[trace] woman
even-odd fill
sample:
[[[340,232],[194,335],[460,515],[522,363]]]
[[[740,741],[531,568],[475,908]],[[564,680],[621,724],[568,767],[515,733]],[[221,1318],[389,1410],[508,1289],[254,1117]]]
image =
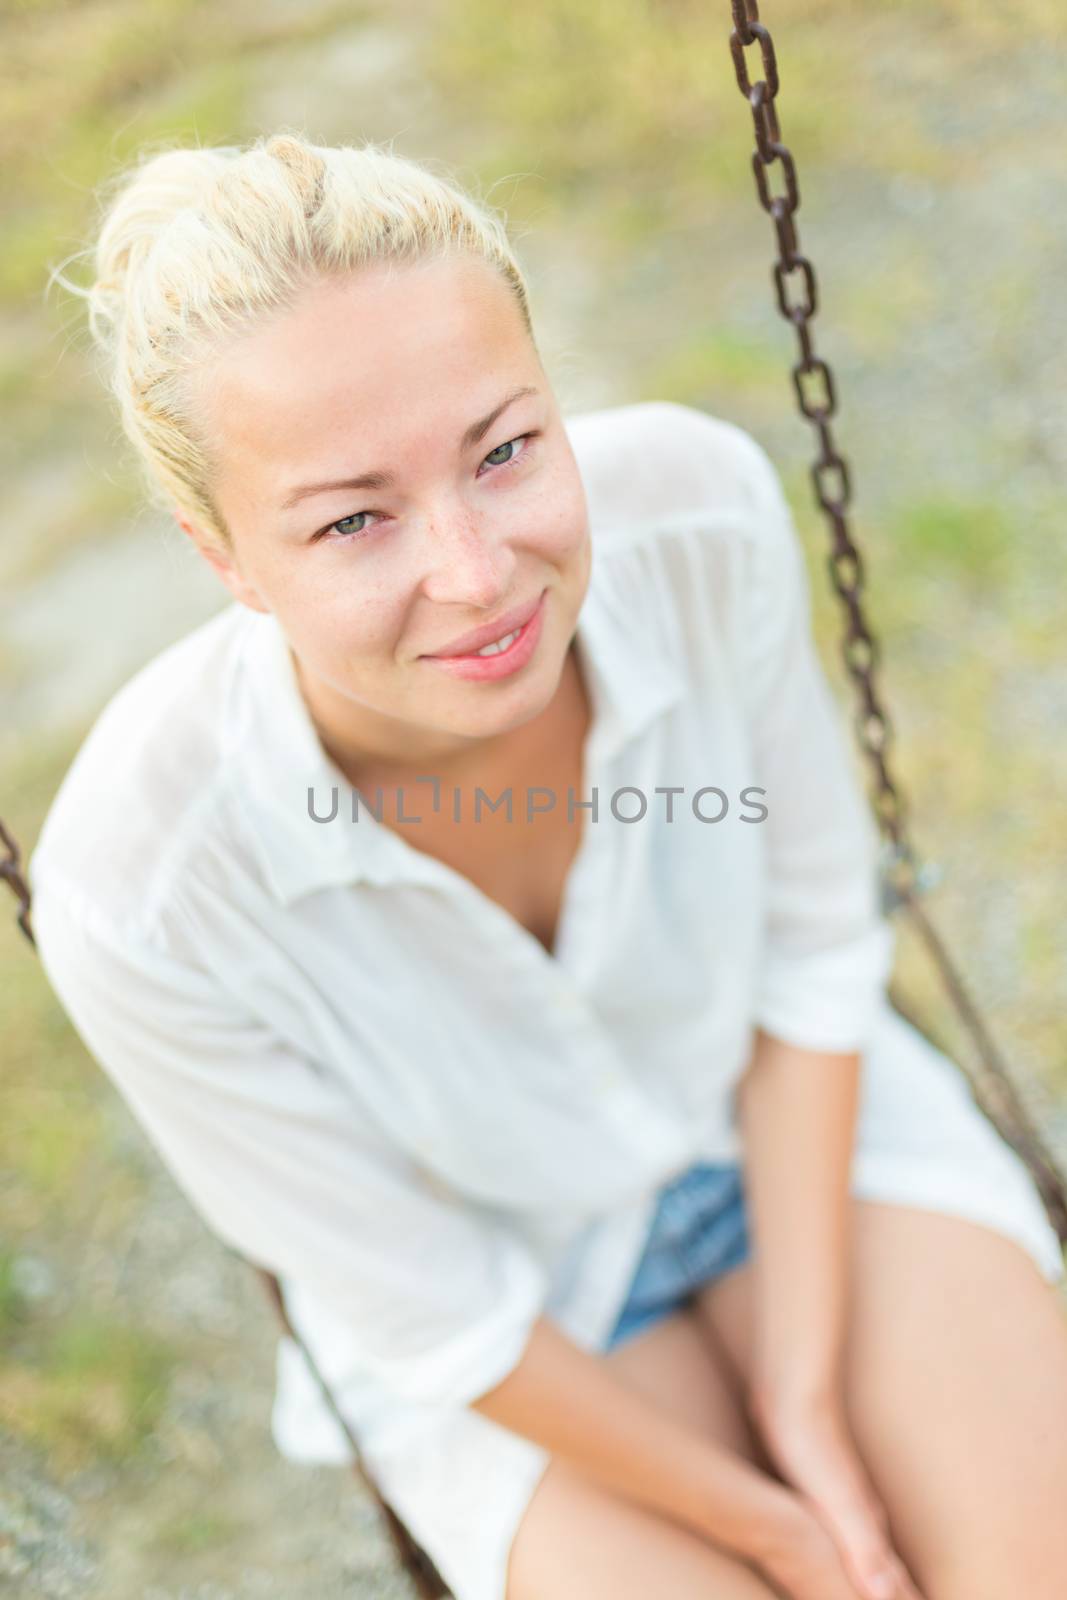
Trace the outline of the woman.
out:
[[[524,281],[499,219],[448,181],[379,147],[319,148],[286,133],[242,149],[164,152],[125,177],[102,222],[89,305],[127,428],[155,488],[234,602],[146,665],[105,707],[66,777],[30,863],[39,949],[60,1000],[202,1214],[223,1239],[281,1276],[290,1313],[341,1400],[381,1488],[461,1600],[642,1600],[650,1586],[717,1600],[938,1600],[1060,1596],[1067,1581],[1067,1340],[1053,1290],[1063,1259],[1026,1170],[975,1109],[958,1070],[887,1005],[893,934],[878,910],[874,832],[811,640],[804,560],[772,468],[739,429],[684,406],[652,401],[562,419],[533,340]],[[274,1425],[281,1448],[298,1459],[344,1458],[294,1346],[282,1344]]]

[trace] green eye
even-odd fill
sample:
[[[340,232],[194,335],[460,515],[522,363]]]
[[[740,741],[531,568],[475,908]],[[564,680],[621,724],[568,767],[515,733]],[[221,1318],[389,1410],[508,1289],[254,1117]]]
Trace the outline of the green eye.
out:
[[[345,523],[353,523],[359,521],[369,514],[365,512],[361,512],[341,519],[331,526],[342,532],[342,534],[357,534],[363,532],[363,528],[354,529],[352,528],[345,528]]]
[[[520,460],[526,460],[530,453],[535,440],[539,437],[539,430],[531,430],[497,447],[484,458],[483,464],[487,463],[491,466],[508,466]],[[493,459],[500,457],[503,452],[512,452],[505,460]],[[522,449],[516,452],[514,446],[521,445]]]
[[[502,462],[492,460],[493,457],[498,455],[502,451],[510,451],[518,441],[513,440],[506,442],[489,453],[485,459],[488,462],[494,465],[501,465],[506,464],[506,460]]]
[[[314,540],[337,544],[354,543],[368,536],[370,531],[366,525],[366,519],[378,514],[373,512],[365,511],[351,514],[334,522],[314,535]]]

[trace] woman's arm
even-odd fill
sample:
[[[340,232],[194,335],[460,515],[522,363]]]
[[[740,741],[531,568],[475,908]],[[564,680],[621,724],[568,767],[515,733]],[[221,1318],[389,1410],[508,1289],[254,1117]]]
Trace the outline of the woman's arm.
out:
[[[604,1485],[751,1559],[778,1524],[787,1521],[792,1497],[771,1478],[686,1423],[679,1422],[654,1401],[620,1379],[601,1359],[578,1346],[546,1315],[537,1320],[521,1360],[499,1385],[472,1403],[472,1408],[573,1463]]]
[[[746,1197],[757,1250],[754,1265],[757,1344],[750,1387],[764,1397],[822,1398],[836,1388],[844,1339],[847,1286],[850,1175],[858,1101],[860,1054],[803,1049],[757,1028],[751,1061],[739,1084],[737,1104],[745,1154]]]
[[[638,1390],[620,1380],[602,1359],[578,1346],[547,1316],[537,1318],[522,1357],[501,1383],[471,1403],[471,1408],[541,1445],[608,1488],[684,1526],[764,1572],[788,1600],[859,1600],[828,1534],[794,1492],[688,1424],[679,1421]]]
[[[745,1153],[747,1201],[755,1244],[753,1356],[747,1385],[750,1412],[784,1480],[803,1491],[830,1527],[847,1568],[865,1600],[916,1600],[916,1590],[890,1543],[887,1518],[852,1439],[845,1403],[844,1359],[850,1262],[851,1168],[860,1079],[861,1053],[808,1050],[757,1028],[753,1055],[738,1088],[738,1111]]]

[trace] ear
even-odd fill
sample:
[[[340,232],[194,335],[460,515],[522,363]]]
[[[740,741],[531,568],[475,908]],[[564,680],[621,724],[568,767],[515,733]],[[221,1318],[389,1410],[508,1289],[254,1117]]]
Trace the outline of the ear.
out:
[[[243,575],[231,550],[219,544],[217,539],[192,521],[183,513],[175,509],[173,513],[175,520],[184,533],[193,541],[200,554],[211,567],[224,585],[238,601],[256,611],[269,614],[271,608],[265,603],[254,586]]]

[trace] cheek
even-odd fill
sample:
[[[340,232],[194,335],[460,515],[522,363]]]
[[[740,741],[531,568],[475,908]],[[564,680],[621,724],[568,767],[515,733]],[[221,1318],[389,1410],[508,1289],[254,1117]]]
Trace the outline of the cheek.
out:
[[[529,513],[538,549],[548,559],[560,565],[568,564],[581,558],[587,538],[588,511],[583,486],[575,471],[561,470],[557,478],[536,496]]]
[[[390,658],[403,628],[404,608],[402,598],[354,573],[347,575],[334,564],[316,574],[305,569],[293,575],[283,590],[277,608],[280,623],[307,659],[317,663],[324,669],[341,665],[353,668],[362,663],[371,668],[375,662]]]

